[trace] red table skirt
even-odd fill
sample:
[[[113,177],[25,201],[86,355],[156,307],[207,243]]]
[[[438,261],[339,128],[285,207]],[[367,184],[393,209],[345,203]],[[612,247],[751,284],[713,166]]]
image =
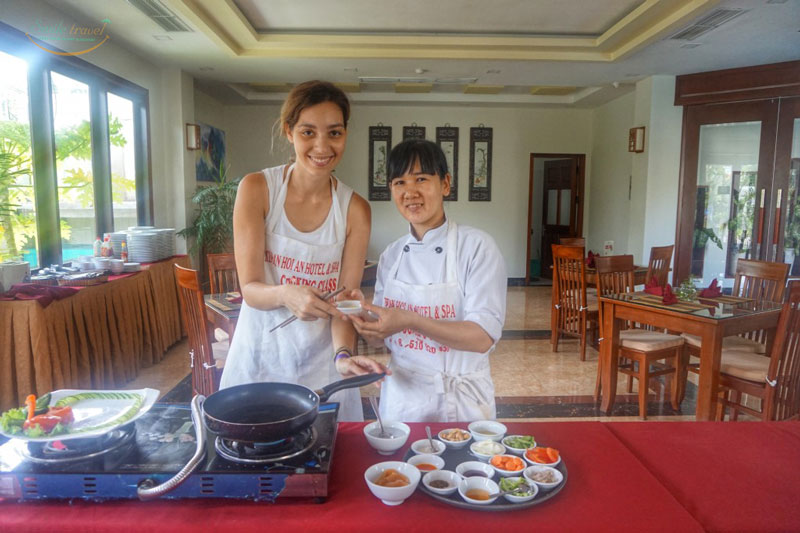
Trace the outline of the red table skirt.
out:
[[[510,433],[533,434],[539,442],[560,449],[568,470],[568,482],[564,489],[550,501],[527,509],[500,513],[466,510],[443,504],[418,491],[398,507],[387,507],[371,494],[363,479],[363,473],[372,463],[401,458],[412,442],[424,435],[424,424],[412,424],[412,436],[400,452],[391,457],[379,456],[367,443],[362,431],[364,423],[341,423],[334,455],[328,499],[323,505],[307,501],[279,501],[275,504],[220,500],[196,500],[141,502],[135,501],[95,503],[82,502],[0,503],[0,531],[186,531],[209,530],[258,531],[404,531],[487,531],[487,527],[515,531],[584,531],[588,530],[625,531],[702,531],[701,526],[605,424],[593,422],[562,423],[508,423]],[[434,431],[445,428],[445,424],[430,424]],[[670,424],[656,424],[668,430]]]

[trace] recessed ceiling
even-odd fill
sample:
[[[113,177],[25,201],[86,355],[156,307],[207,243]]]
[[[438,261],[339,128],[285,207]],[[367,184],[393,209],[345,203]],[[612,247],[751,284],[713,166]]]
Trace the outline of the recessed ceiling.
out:
[[[194,31],[169,33],[173,40],[160,41],[153,38],[165,30],[127,1],[46,0],[54,8],[86,22],[110,17],[109,33],[116,44],[132,50],[158,66],[178,67],[195,77],[196,86],[229,102],[281,101],[282,89],[308,79],[327,79],[359,92],[353,95],[354,102],[486,103],[504,105],[545,105],[594,106],[631,90],[633,82],[657,73],[673,75],[800,59],[800,2],[770,3],[766,0],[591,0],[435,0],[336,0],[160,0],[163,5]],[[742,14],[688,42],[670,38],[720,9],[744,10]],[[395,93],[394,84],[409,78],[434,85],[428,93]],[[470,91],[468,85],[494,88]],[[385,78],[385,83],[361,80]],[[463,80],[453,84],[438,80]]]

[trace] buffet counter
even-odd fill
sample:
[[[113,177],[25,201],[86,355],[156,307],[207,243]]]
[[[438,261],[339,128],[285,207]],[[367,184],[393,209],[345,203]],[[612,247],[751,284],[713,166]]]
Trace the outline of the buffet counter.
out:
[[[568,483],[558,495],[540,505],[508,512],[488,512],[462,509],[436,501],[419,490],[398,507],[387,507],[370,493],[363,477],[368,466],[386,460],[401,459],[413,440],[424,437],[424,424],[414,424],[407,444],[392,456],[382,456],[369,447],[362,432],[364,423],[340,423],[334,455],[327,502],[319,504],[308,500],[278,500],[275,504],[215,499],[211,500],[82,502],[0,503],[0,529],[10,531],[139,531],[158,530],[181,531],[213,530],[258,531],[381,531],[607,531],[800,530],[800,479],[795,475],[800,468],[800,423],[683,423],[663,422],[629,423],[570,422],[507,423],[509,434],[533,434],[540,443],[558,448],[568,469]],[[434,432],[453,425],[431,424]]]
[[[136,377],[140,369],[158,362],[169,347],[184,336],[173,269],[174,263],[189,267],[188,256],[176,256],[156,263],[142,265],[142,271],[133,274],[117,276],[107,283],[81,288],[74,295],[55,301],[44,307],[34,300],[0,301],[0,411],[23,404],[26,395],[66,388],[95,389],[118,388]]]

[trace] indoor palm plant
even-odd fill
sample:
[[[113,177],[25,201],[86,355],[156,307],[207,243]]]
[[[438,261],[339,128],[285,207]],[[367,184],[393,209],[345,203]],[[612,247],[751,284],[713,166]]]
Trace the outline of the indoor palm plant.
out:
[[[199,252],[202,258],[205,254],[231,252],[233,248],[233,211],[239,179],[228,179],[227,170],[223,160],[220,164],[219,169],[212,185],[198,187],[192,198],[192,202],[197,205],[196,217],[190,226],[177,233],[191,243],[190,252],[194,254]],[[204,260],[199,263],[204,264]]]

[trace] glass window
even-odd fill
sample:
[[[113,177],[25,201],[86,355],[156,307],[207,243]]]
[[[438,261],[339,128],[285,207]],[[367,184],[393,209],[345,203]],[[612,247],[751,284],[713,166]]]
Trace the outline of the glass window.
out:
[[[32,267],[38,266],[36,240],[37,235],[32,170],[31,138],[28,111],[27,63],[22,59],[0,52],[0,104],[0,261],[13,260],[25,260],[30,262]]]
[[[110,147],[110,158],[113,217],[115,231],[125,230],[128,226],[137,226],[135,166],[133,103],[129,100],[108,92],[107,98]]]
[[[85,84],[51,71],[53,117],[55,136],[57,183],[63,263],[84,255],[92,255],[92,249],[96,234],[94,203],[94,190],[92,170],[92,158],[89,87]]]

